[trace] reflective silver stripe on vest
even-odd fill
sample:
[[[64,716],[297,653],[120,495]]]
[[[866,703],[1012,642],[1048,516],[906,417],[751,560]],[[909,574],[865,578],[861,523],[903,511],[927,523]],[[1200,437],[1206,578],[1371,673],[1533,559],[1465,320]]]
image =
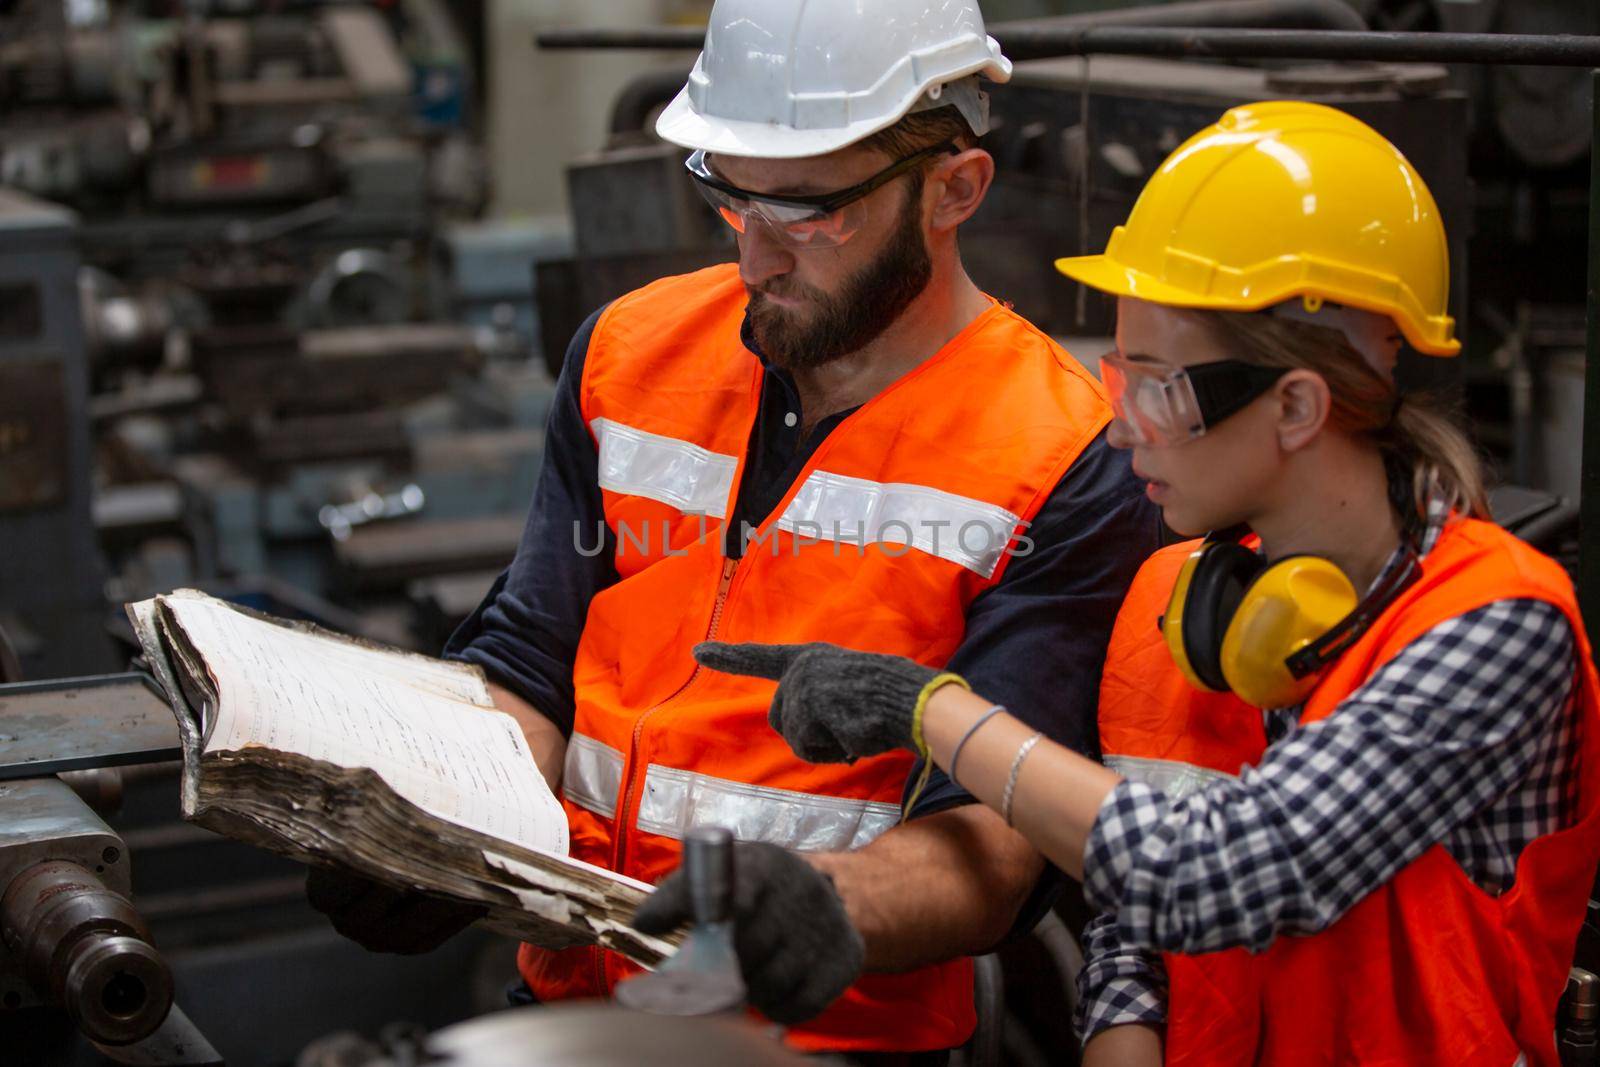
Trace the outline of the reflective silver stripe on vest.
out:
[[[900,810],[895,804],[833,797],[747,784],[653,764],[647,770],[637,823],[640,830],[677,839],[696,827],[721,826],[731,830],[739,840],[766,842],[801,851],[840,851],[860,848],[899,822]]]
[[[1178,799],[1200,791],[1214,781],[1236,779],[1235,775],[1179,761],[1146,758],[1123,755],[1104,755],[1103,764],[1124,777],[1159,789],[1171,799]]]
[[[901,812],[895,804],[835,797],[753,785],[653,764],[647,767],[637,820],[638,829],[680,840],[688,830],[702,826],[726,826],[740,840],[769,842],[800,851],[839,851],[860,848],[897,823]],[[603,817],[614,818],[625,765],[622,752],[585,735],[573,733],[566,750],[562,791],[572,802]]]
[[[738,464],[738,457],[711,452],[690,442],[651,433],[604,418],[595,418],[589,423],[599,445],[599,483],[602,489],[649,498],[687,512],[723,517]]]
[[[1002,507],[927,486],[908,483],[883,483],[817,470],[808,477],[778,521],[776,526],[799,537],[853,544],[884,543],[907,545],[968,568],[985,578],[992,576],[1021,519]]]
[[[606,818],[613,818],[622,782],[624,758],[621,752],[585,735],[574,733],[567,744],[561,791],[574,803]]]

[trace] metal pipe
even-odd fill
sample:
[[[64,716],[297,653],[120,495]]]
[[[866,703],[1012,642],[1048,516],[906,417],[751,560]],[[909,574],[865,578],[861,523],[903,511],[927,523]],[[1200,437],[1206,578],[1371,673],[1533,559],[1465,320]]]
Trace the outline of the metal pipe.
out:
[[[1030,34],[1102,26],[1227,27],[1269,27],[1357,31],[1368,29],[1363,17],[1341,0],[1190,0],[1176,3],[1147,5],[1134,8],[994,23],[987,29],[1010,55],[1012,38]],[[675,26],[640,29],[553,29],[535,36],[538,47],[551,49],[612,49],[699,50],[704,43],[703,29]]]
[[[1142,26],[1176,28],[1268,28],[1336,30],[1360,32],[1369,29],[1365,19],[1343,0],[1188,0],[1184,2],[1145,5],[1131,8],[1002,22],[989,25],[989,30],[1009,53],[1007,40],[1023,32],[1045,31],[1102,26]]]
[[[1093,25],[994,26],[994,32],[1009,58],[1020,60],[1073,55],[1113,54],[1216,58],[1347,60],[1515,65],[1600,66],[1600,36],[1378,32],[1322,30],[1117,26]],[[704,34],[695,29],[667,28],[647,30],[550,30],[535,37],[543,48],[699,48]]]
[[[1096,27],[1084,29],[1044,30],[1021,33],[1003,46],[1014,60],[1072,55],[1109,54],[1217,58],[1347,60],[1394,62],[1471,63],[1512,65],[1600,66],[1600,36],[1317,31],[1264,29],[1172,29],[1145,27]]]
[[[1600,69],[1592,73],[1595,138],[1591,146],[1591,175],[1589,207],[1586,350],[1580,504],[1579,595],[1582,614],[1593,626],[1600,617]]]

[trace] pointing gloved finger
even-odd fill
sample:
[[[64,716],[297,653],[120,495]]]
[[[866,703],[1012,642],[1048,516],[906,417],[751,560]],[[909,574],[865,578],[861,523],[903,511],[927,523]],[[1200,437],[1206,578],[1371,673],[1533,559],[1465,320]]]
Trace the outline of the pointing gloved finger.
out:
[[[689,921],[691,912],[687,878],[681,873],[675,873],[659,884],[655,891],[640,904],[632,919],[632,926],[641,933],[658,936],[666,934]]]
[[[794,660],[809,646],[801,644],[786,645],[754,643],[733,644],[720,642],[703,642],[693,647],[694,658],[703,666],[727,673],[778,680]]]

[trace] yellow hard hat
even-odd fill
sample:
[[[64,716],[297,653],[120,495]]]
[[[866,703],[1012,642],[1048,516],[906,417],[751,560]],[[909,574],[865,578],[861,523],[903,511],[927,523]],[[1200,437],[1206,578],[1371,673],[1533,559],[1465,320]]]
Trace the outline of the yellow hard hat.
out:
[[[1429,355],[1448,356],[1460,352],[1447,309],[1449,267],[1446,237],[1435,201],[1417,171],[1392,144],[1364,123],[1334,108],[1308,102],[1278,101],[1237,106],[1175,150],[1148,181],[1125,224],[1114,229],[1104,254],[1059,259],[1055,267],[1070,278],[1105,292],[1172,306],[1229,311],[1256,311],[1299,296],[1313,312],[1327,301],[1391,316],[1414,348]]]

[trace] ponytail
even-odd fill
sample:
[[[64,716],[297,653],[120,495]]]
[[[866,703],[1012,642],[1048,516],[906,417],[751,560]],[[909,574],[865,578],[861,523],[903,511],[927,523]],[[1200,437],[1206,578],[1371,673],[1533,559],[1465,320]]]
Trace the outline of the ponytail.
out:
[[[1409,497],[1415,510],[1425,516],[1432,500],[1439,499],[1447,509],[1478,519],[1490,518],[1482,465],[1478,454],[1458,422],[1426,395],[1399,396],[1390,425],[1378,435],[1381,449],[1398,460],[1397,471],[1409,475]]]

